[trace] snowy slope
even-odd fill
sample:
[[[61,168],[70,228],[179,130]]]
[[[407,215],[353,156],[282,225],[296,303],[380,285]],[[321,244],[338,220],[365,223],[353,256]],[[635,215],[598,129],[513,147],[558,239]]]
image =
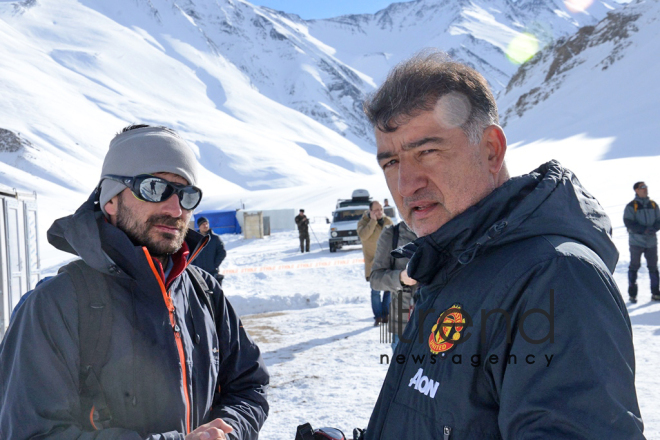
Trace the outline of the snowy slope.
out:
[[[0,180],[7,185],[36,191],[45,196],[74,191],[70,196],[77,202],[92,189],[98,179],[101,161],[112,135],[129,122],[141,121],[173,126],[193,145],[205,170],[201,185],[216,189],[216,194],[233,193],[238,200],[242,191],[264,188],[284,188],[372,174],[377,170],[372,156],[345,138],[312,119],[261,94],[241,71],[211,46],[199,28],[192,25],[187,15],[173,7],[164,7],[157,15],[141,2],[123,2],[124,21],[118,21],[75,0],[37,2],[0,2],[0,90],[4,105],[0,107],[0,128],[18,133],[32,145],[22,151],[1,153]],[[212,206],[214,190],[205,201]],[[88,2],[101,10],[101,2]]]
[[[493,66],[505,59],[502,52],[508,38],[524,26],[519,18],[521,11],[545,11],[550,27],[564,33],[592,17],[586,13],[568,18],[532,1],[484,5],[462,2],[422,1],[394,5],[373,17],[359,16],[380,23],[367,38],[356,34],[338,39],[336,49],[309,34],[323,23],[304,21],[295,16],[259,8],[241,0],[73,1],[5,1],[0,1],[0,36],[4,43],[0,48],[0,88],[6,105],[0,111],[0,127],[21,134],[35,148],[3,156],[0,177],[7,184],[44,193],[73,191],[69,199],[79,201],[95,183],[101,158],[111,135],[128,122],[141,121],[171,125],[195,145],[206,171],[203,182],[224,198],[229,193],[234,201],[251,195],[250,191],[273,188],[291,188],[357,178],[376,172],[375,163],[362,150],[372,151],[370,133],[360,109],[361,98],[376,85],[368,77],[337,59],[349,47],[359,48],[366,41],[417,49],[436,40],[418,41],[415,36],[437,26],[437,19],[447,15],[448,35],[454,34],[459,58],[464,37],[485,47],[480,57]],[[220,201],[209,191],[204,207],[216,207]],[[505,61],[505,78],[513,72],[513,66]],[[589,13],[598,14],[602,6],[594,4]],[[325,24],[341,23],[346,17]],[[419,19],[424,11],[423,27]]]
[[[319,181],[330,176],[346,176],[356,173],[372,173],[374,168],[362,164],[366,156],[356,146],[310,119],[265,97],[256,90],[245,75],[210,46],[203,33],[191,24],[187,15],[171,5],[157,13],[148,9],[145,3],[125,2],[122,17],[127,17],[124,22],[115,21],[79,2],[69,0],[65,2],[41,2],[24,7],[2,2],[3,54],[2,58],[3,96],[10,101],[0,119],[5,128],[21,132],[36,145],[41,142],[75,157],[92,160],[101,158],[111,134],[128,121],[145,121],[172,125],[198,146],[201,160],[212,174],[221,175],[235,185],[223,185],[228,190],[235,190],[237,185],[247,189],[282,187]],[[291,169],[280,160],[283,154],[299,158],[303,166]],[[99,8],[110,3],[89,2]]]
[[[472,65],[484,75],[495,91],[502,90],[518,67],[506,57],[513,40],[524,32],[534,35],[542,47],[560,37],[573,34],[581,25],[593,24],[611,8],[618,6],[616,2],[609,5],[596,1],[584,12],[573,13],[559,0],[437,0],[418,0],[410,2],[393,4],[375,14],[350,15],[324,20],[313,20],[308,23],[311,35],[337,49],[336,57],[368,75],[379,85],[392,66],[424,47],[436,47],[449,53],[454,58]]]
[[[175,8],[163,8],[156,17],[144,2],[123,1],[123,21],[115,21],[100,7],[107,4],[113,11],[119,2],[90,2],[97,10],[75,0],[45,0],[38,2],[0,2],[0,95],[4,98],[0,110],[0,127],[31,143],[18,151],[0,152],[0,183],[38,193],[41,208],[40,229],[43,237],[53,219],[72,211],[86,198],[98,181],[102,159],[112,136],[125,125],[135,121],[168,125],[179,131],[193,146],[204,169],[200,184],[206,190],[202,208],[217,208],[221,197],[229,198],[233,204],[254,189],[295,187],[326,183],[338,179],[347,181],[378,172],[373,155],[316,121],[259,93],[246,75],[211,47],[201,31],[191,24],[187,15]]]
[[[514,142],[522,141],[526,143],[540,139],[561,139],[578,134],[591,138],[611,139],[601,156],[606,159],[660,154],[660,149],[649,136],[655,129],[660,116],[658,101],[660,87],[656,79],[660,64],[660,3],[656,0],[634,2],[610,14],[596,26],[584,27],[575,35],[543,51],[518,71],[498,100],[507,132]]]
[[[260,8],[242,0],[163,0],[148,2],[84,2],[90,7],[129,28],[138,26],[155,36],[162,32],[172,33],[177,39],[181,33],[197,34],[207,47],[202,50],[222,57],[237,67],[259,93],[279,103],[295,109],[339,133],[370,151],[373,143],[370,137],[366,119],[362,116],[361,105],[365,92],[375,87],[364,75],[332,57],[334,50],[309,35],[306,23],[296,17],[275,13],[266,8]],[[198,77],[208,85],[216,81],[205,74]]]

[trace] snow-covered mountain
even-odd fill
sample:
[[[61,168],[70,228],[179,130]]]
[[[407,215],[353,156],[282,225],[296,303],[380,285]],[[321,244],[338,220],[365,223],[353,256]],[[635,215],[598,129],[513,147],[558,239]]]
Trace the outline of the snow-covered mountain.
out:
[[[660,67],[660,4],[658,0],[639,0],[610,13],[598,25],[582,27],[575,35],[561,40],[542,51],[518,70],[498,100],[505,130],[513,142],[528,143],[544,139],[559,140],[578,135],[592,139],[608,139],[599,157],[606,159],[660,154],[660,147],[653,143],[651,132],[655,132],[660,115],[659,99],[660,85],[657,80]]]
[[[410,2],[393,4],[374,14],[349,15],[325,20],[313,20],[309,22],[309,33],[337,50],[335,56],[347,64],[368,75],[378,84],[383,81],[388,71],[396,64],[424,47],[436,47],[449,53],[453,58],[471,65],[483,74],[496,92],[503,88],[518,68],[506,55],[516,50],[512,45],[525,32],[535,37],[541,48],[561,37],[574,34],[581,26],[594,24],[610,10],[618,5],[595,1],[585,12],[572,13],[566,5],[573,3],[556,0],[418,0]]]
[[[163,0],[131,2],[86,2],[88,7],[93,8],[126,27],[140,26],[153,36],[169,31],[176,39],[180,33],[198,34],[207,46],[206,51],[225,59],[239,69],[259,93],[279,103],[301,112],[371,151],[372,142],[368,132],[367,122],[361,114],[361,103],[365,92],[375,88],[370,79],[335,58],[331,47],[309,35],[306,24],[296,16],[276,13],[266,8],[260,8],[242,0]],[[203,82],[210,82],[201,76]]]
[[[652,74],[634,82],[630,77],[645,69],[656,72],[654,6],[617,8],[612,17],[646,7],[648,18],[634,21],[640,32],[629,30],[633,44],[617,52],[624,57],[604,71],[586,68],[605,58],[594,48],[579,53],[586,61],[554,78],[566,78],[550,99],[525,111],[522,118],[508,111],[529,89],[546,87],[535,79],[546,73],[518,74],[512,87],[503,88],[517,68],[504,56],[510,42],[524,30],[537,34],[542,41],[558,40],[538,58],[547,59],[582,24],[594,23],[609,7],[596,0],[586,13],[569,13],[562,1],[498,0],[423,1],[395,4],[373,15],[348,16],[329,20],[303,21],[297,16],[254,6],[242,0],[0,0],[0,129],[16,148],[0,148],[0,183],[38,193],[43,212],[42,233],[54,218],[69,213],[87,196],[98,180],[101,162],[111,136],[128,123],[143,122],[168,125],[179,131],[193,146],[204,168],[201,183],[206,195],[200,208],[235,208],[244,204],[250,209],[305,206],[327,215],[337,197],[348,197],[354,188],[365,188],[378,198],[389,197],[373,154],[371,135],[359,107],[363,96],[374,88],[392,64],[428,45],[438,46],[484,71],[493,86],[501,85],[500,105],[510,142],[521,148],[541,139],[560,140],[584,133],[597,135],[600,152],[589,156],[589,161],[602,157],[601,152],[654,119]],[[588,108],[594,95],[603,100],[582,115],[587,129],[566,122],[566,109]],[[617,107],[611,106],[602,90],[616,90]],[[633,119],[631,115],[644,102],[648,118]],[[535,60],[520,72],[547,69]],[[610,121],[618,107],[624,110],[615,125]],[[595,71],[603,81],[590,80]],[[531,170],[526,161],[519,172]]]
[[[0,0],[0,79],[5,104],[0,110],[0,127],[22,134],[40,151],[37,155],[5,158],[5,184],[34,188],[28,176],[34,174],[60,186],[73,190],[94,179],[109,136],[127,122],[143,121],[173,125],[196,143],[213,185],[228,191],[289,187],[327,181],[328,177],[371,174],[375,166],[358,149],[373,152],[372,135],[360,108],[363,98],[381,80],[390,65],[426,46],[438,46],[483,70],[493,85],[504,84],[516,69],[504,55],[507,43],[523,30],[535,30],[543,41],[565,34],[603,14],[604,6],[596,2],[587,13],[569,15],[561,2],[556,4],[529,0],[465,1],[424,0],[395,4],[374,15],[347,16],[329,20],[307,22],[294,15],[257,7],[243,0],[68,0],[12,1]],[[302,158],[301,166],[284,166],[280,154]],[[388,64],[366,62],[375,53],[388,59]],[[342,140],[324,128],[341,134]],[[70,173],[70,167],[84,172]]]
[[[192,10],[201,4],[216,7],[218,13],[236,9],[230,1],[223,4],[212,1],[186,2],[187,9],[173,1],[107,1],[43,0],[0,3],[0,93],[4,99],[0,111],[0,127],[18,134],[32,143],[39,154],[4,153],[0,165],[2,180],[11,185],[46,191],[50,183],[76,191],[90,191],[98,177],[100,163],[112,135],[128,122],[141,121],[171,126],[181,132],[196,148],[201,163],[206,169],[205,184],[221,193],[270,188],[281,188],[371,174],[377,170],[372,156],[344,137],[308,116],[272,99],[223,54],[219,26],[215,35],[196,23],[206,9]],[[322,105],[326,100],[310,92],[310,100]],[[237,1],[238,6],[254,11],[254,7]],[[276,67],[277,54],[273,56],[269,64]],[[309,71],[316,74],[310,61]]]

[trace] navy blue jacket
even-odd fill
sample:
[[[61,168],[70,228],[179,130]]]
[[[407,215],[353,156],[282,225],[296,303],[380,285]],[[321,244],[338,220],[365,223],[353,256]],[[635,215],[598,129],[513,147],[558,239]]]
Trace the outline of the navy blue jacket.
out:
[[[644,439],[634,383],[635,366],[631,327],[626,308],[612,276],[619,255],[610,237],[612,225],[601,206],[580,184],[575,176],[553,160],[527,175],[513,178],[433,233],[408,245],[416,248],[408,268],[411,277],[422,283],[421,298],[394,354],[367,431],[367,440],[568,439]]]
[[[242,324],[213,277],[203,274],[207,284],[212,287],[215,310],[215,324],[206,307],[200,303],[187,272],[178,267],[179,275],[164,284],[153,261],[143,247],[134,245],[122,231],[106,222],[91,197],[74,215],[56,221],[48,232],[49,241],[59,249],[79,255],[90,266],[113,277],[109,286],[113,302],[112,336],[107,362],[102,371],[100,380],[113,418],[110,428],[96,431],[83,431],[84,421],[89,418],[89,409],[82,409],[79,396],[79,362],[78,306],[72,281],[66,273],[60,274],[37,287],[18,311],[0,346],[0,438],[18,440],[37,438],[62,439],[183,440],[187,431],[220,416],[235,429],[230,439],[256,440],[267,415],[266,390],[269,378],[258,348],[243,329]],[[206,241],[200,234],[190,230],[185,240],[192,259]]]
[[[220,265],[226,256],[226,251],[223,243],[220,237],[211,230],[210,229],[207,235],[210,239],[206,245],[196,257],[192,263],[213,275],[217,274]]]

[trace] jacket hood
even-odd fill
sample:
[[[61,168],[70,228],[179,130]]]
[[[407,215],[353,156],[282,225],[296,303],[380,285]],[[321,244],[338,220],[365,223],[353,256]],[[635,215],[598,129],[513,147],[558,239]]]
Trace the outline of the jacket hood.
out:
[[[141,246],[135,246],[125,233],[107,221],[99,207],[97,191],[94,191],[87,200],[72,215],[58,219],[54,222],[47,232],[47,238],[50,244],[58,249],[78,256],[93,268],[106,274],[118,276],[117,268],[122,268],[123,272],[134,278],[140,277],[138,268],[142,266],[144,258],[144,253]],[[190,255],[198,255],[197,249],[202,247],[208,242],[208,238],[193,230],[189,229],[185,239],[189,249],[194,250]]]
[[[441,269],[446,273],[459,265],[469,264],[476,256],[495,247],[541,235],[557,235],[566,237],[586,245],[598,255],[612,272],[618,260],[618,252],[611,238],[612,229],[610,220],[597,200],[583,188],[576,176],[558,162],[554,160],[542,165],[531,173],[510,179],[479,202],[451,220],[433,233],[417,240],[410,247],[414,247],[414,255],[409,265],[410,276],[423,284],[429,284]]]
[[[55,220],[47,232],[47,238],[50,244],[59,250],[79,256],[90,266],[104,273],[108,274],[107,266],[113,264],[112,259],[102,250],[100,234],[101,225],[106,221],[100,209],[95,209],[97,192],[95,190],[87,200],[72,215]]]

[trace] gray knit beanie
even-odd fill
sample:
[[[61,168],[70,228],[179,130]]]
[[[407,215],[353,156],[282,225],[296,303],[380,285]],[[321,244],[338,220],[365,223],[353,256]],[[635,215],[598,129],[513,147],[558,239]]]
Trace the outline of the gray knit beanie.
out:
[[[101,176],[100,206],[105,215],[105,204],[112,198],[127,187],[122,183],[107,179],[103,180],[103,176],[110,174],[125,176],[132,176],[162,172],[174,173],[186,179],[190,185],[195,185],[197,181],[197,159],[188,144],[173,130],[166,127],[153,126],[133,129],[119,134],[110,143],[109,150],[104,160]]]

